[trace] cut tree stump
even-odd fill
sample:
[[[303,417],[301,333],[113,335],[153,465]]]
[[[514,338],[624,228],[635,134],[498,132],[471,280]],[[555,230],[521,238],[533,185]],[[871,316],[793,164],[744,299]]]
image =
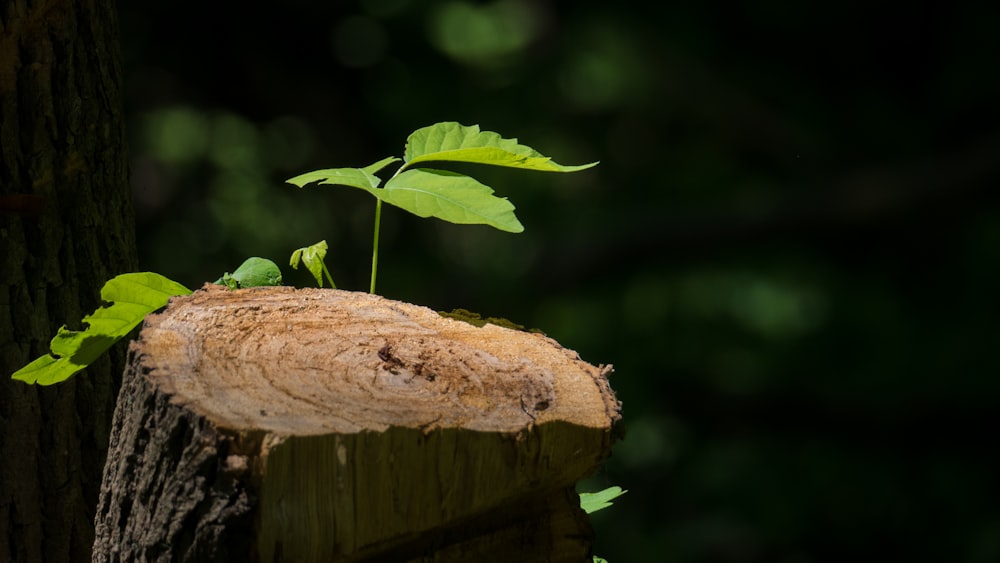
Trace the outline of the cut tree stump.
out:
[[[548,337],[487,324],[482,327],[443,317],[429,309],[367,294],[335,290],[264,287],[233,291],[209,284],[190,296],[174,298],[162,313],[148,317],[137,341],[131,344],[96,519],[95,561],[438,561],[590,561],[592,532],[573,486],[606,459],[620,428],[620,406],[606,380],[612,368],[592,366]]]

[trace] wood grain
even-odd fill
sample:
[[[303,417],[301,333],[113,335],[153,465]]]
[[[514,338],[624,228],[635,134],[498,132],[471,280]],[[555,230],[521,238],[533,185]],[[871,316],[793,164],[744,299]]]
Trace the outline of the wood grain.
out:
[[[144,542],[175,543],[185,533],[196,546],[200,527],[233,554],[263,561],[432,560],[582,561],[589,557],[591,530],[573,491],[575,482],[591,473],[609,453],[620,422],[620,406],[606,380],[611,367],[593,366],[545,336],[488,325],[481,327],[442,317],[430,309],[353,291],[261,287],[235,291],[210,285],[188,297],[174,299],[162,314],[150,317],[131,353],[132,377],[143,381],[122,392],[136,394],[116,414],[123,440],[114,443],[102,495],[102,508],[128,504],[131,514],[102,511],[97,532],[111,545],[130,544],[125,538],[138,531],[129,521],[143,521]],[[124,481],[170,482],[163,471],[142,481],[143,468],[128,460],[161,456],[175,461],[155,463],[156,467],[209,467],[215,484],[206,478],[190,494],[225,505],[223,491],[238,491],[246,510],[224,522],[189,517],[193,529],[153,541],[147,531],[180,518],[177,507],[189,515],[198,505],[175,497],[169,505],[136,502]],[[253,549],[219,538],[219,526],[244,525],[252,518]],[[133,429],[170,427],[158,441]],[[187,463],[184,456],[202,457],[212,451],[211,460]],[[187,483],[195,482],[198,471],[180,471]],[[200,515],[218,513],[202,507]]]

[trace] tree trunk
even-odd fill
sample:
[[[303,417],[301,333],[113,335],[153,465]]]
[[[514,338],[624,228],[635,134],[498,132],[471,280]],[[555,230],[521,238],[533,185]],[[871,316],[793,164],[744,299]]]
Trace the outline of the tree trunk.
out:
[[[119,349],[68,382],[49,388],[31,386],[9,379],[11,373],[48,350],[48,343],[60,325],[81,317],[99,305],[99,289],[106,280],[137,265],[123,128],[117,18],[111,1],[93,0],[49,2],[3,2],[0,6],[0,453],[0,561],[33,562],[83,561],[90,558],[93,540],[93,519],[117,389],[124,366],[124,349]]]
[[[606,381],[610,368],[592,366],[545,336],[488,325],[481,327],[442,317],[429,309],[361,293],[265,287],[234,291],[209,286],[189,297],[175,298],[163,313],[148,317],[138,341],[132,344],[98,508],[95,561],[590,561],[592,532],[573,485],[594,471],[609,452],[620,421],[619,405]]]

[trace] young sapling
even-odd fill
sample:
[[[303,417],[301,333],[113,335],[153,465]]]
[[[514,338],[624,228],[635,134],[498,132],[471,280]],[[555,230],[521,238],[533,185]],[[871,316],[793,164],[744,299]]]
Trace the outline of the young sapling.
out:
[[[480,164],[550,172],[575,172],[595,166],[597,162],[574,166],[561,165],[530,147],[519,144],[516,138],[507,139],[494,132],[480,130],[479,125],[465,126],[455,122],[441,122],[415,131],[408,137],[402,158],[388,157],[363,168],[341,168],[317,170],[291,178],[286,181],[301,188],[314,183],[355,187],[365,191],[376,198],[370,287],[369,292],[375,293],[378,262],[381,213],[383,202],[398,207],[423,218],[432,217],[458,224],[485,224],[506,232],[519,233],[525,229],[514,213],[514,206],[505,198],[494,196],[492,188],[465,174],[425,166],[431,162],[444,163],[450,162]],[[385,183],[376,174],[397,161],[402,163]]]
[[[297,269],[300,262],[304,264],[306,268],[313,276],[316,280],[318,287],[323,288],[323,275],[325,274],[331,288],[336,289],[336,286],[329,271],[325,265],[324,261],[328,248],[327,241],[323,240],[310,246],[297,249],[292,254],[290,260],[290,264],[293,269]]]

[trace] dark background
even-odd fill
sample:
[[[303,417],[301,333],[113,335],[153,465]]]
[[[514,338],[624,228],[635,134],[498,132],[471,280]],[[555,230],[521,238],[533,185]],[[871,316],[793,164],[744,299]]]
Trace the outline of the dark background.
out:
[[[996,411],[1000,398],[996,359],[1000,165],[998,4],[983,2],[893,5],[868,2],[559,2],[504,0],[486,3],[370,0],[354,3],[291,1],[259,8],[241,3],[145,2],[120,5],[133,176],[142,267],[196,287],[256,254],[286,265],[290,251],[326,238],[331,248],[327,261],[340,288],[367,290],[374,200],[359,190],[329,187],[299,190],[282,181],[317,168],[365,165],[401,152],[408,132],[438,121],[459,121],[516,138],[567,165],[601,160],[596,169],[567,175],[476,168],[475,174],[514,202],[527,231],[519,235],[416,218],[389,206],[383,212],[379,294],[440,309],[463,307],[542,329],[592,363],[614,363],[613,384],[623,402],[628,435],[586,490],[620,484],[631,492],[596,517],[598,553],[613,562],[686,562],[1000,561],[1000,490]],[[287,283],[311,285],[308,275],[284,267]]]

